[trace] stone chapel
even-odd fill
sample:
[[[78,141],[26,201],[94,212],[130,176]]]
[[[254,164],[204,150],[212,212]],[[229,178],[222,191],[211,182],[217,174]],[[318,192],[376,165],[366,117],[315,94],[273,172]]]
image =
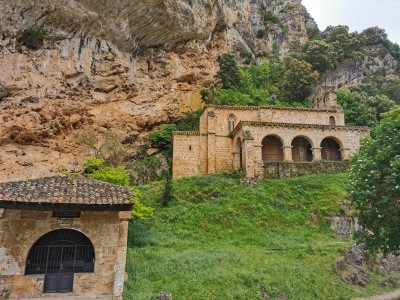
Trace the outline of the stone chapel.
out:
[[[263,177],[265,164],[271,162],[291,162],[296,163],[349,160],[350,156],[358,150],[362,138],[369,134],[370,129],[366,127],[346,126],[343,110],[338,104],[336,94],[332,87],[321,87],[317,93],[311,109],[301,108],[275,107],[223,106],[206,105],[200,118],[198,131],[172,132],[173,154],[173,178],[208,174],[226,170],[242,170],[246,178]]]

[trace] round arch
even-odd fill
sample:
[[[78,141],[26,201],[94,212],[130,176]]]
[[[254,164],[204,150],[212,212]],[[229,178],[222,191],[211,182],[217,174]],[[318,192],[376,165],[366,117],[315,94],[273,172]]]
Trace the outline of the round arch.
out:
[[[283,147],[283,143],[282,139],[278,136],[274,135],[267,135],[262,141],[262,160],[265,162],[281,162],[284,160]]]
[[[342,157],[340,149],[341,149],[341,141],[336,138],[332,137],[328,137],[323,139],[320,145],[321,149],[321,156],[322,160],[331,161],[338,161],[342,160]]]
[[[292,148],[292,160],[295,162],[309,162],[313,161],[312,143],[310,139],[304,136],[298,136],[293,139],[291,144]]]
[[[25,274],[44,274],[67,273],[85,273],[94,272],[95,258],[95,252],[93,244],[86,235],[79,231],[71,229],[56,229],[58,230],[51,231],[41,236],[33,245],[29,251],[26,263]]]

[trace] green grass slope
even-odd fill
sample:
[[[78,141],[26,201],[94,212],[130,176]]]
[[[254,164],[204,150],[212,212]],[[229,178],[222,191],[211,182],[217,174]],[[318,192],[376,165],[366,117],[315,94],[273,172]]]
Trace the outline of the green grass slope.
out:
[[[372,283],[363,289],[348,285],[337,278],[332,268],[340,253],[351,242],[336,239],[326,219],[339,210],[340,203],[346,196],[345,188],[347,180],[347,174],[308,176],[285,180],[265,181],[254,187],[247,187],[239,184],[239,180],[233,176],[217,174],[209,176],[182,179],[174,182],[174,201],[166,208],[161,208],[164,186],[162,182],[152,183],[141,187],[143,203],[157,208],[153,219],[148,221],[133,221],[130,225],[128,245],[127,270],[129,278],[125,286],[124,299],[154,299],[154,295],[161,291],[171,292],[174,299],[269,299],[266,295],[274,299],[349,299],[353,296],[367,295],[377,292],[376,284]]]

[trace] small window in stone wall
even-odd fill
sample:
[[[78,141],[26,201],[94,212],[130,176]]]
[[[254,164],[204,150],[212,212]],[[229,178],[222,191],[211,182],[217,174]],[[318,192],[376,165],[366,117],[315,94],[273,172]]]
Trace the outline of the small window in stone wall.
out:
[[[336,122],[335,117],[331,116],[330,116],[329,120],[329,124],[332,126],[335,126],[336,124]]]
[[[192,146],[190,144],[189,148],[189,151],[192,151]]]
[[[234,115],[230,115],[228,119],[228,128],[229,132],[232,132],[234,130],[235,126],[235,117]]]

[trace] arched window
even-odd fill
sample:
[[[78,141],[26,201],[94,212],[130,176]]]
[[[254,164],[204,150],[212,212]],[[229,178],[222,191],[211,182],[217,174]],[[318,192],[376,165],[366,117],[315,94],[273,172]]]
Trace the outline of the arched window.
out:
[[[330,116],[329,120],[329,124],[332,126],[335,126],[336,125],[336,121],[334,116]]]
[[[64,293],[72,291],[74,273],[83,273],[94,272],[95,258],[95,253],[93,245],[89,239],[83,234],[75,230],[67,229],[58,229],[50,232],[44,235],[36,241],[30,250],[27,258],[25,274],[45,274],[44,293]]]
[[[295,162],[307,162],[308,160],[310,163],[313,159],[312,147],[308,139],[307,139],[303,137],[298,137],[294,138],[291,145],[292,147],[292,160]]]
[[[338,161],[342,160],[340,149],[340,146],[338,142],[331,138],[325,138],[321,143],[321,150],[322,160],[331,161]]]
[[[264,162],[280,162],[284,160],[283,153],[283,145],[281,141],[278,137],[272,136],[268,136],[263,139],[262,144],[262,158]]]
[[[94,263],[95,255],[94,248],[90,240],[83,234],[75,230],[67,229],[59,229],[48,233],[39,238],[32,247],[29,252],[26,267],[26,274],[42,274],[63,271],[78,273],[94,272]]]
[[[234,130],[235,126],[235,117],[234,115],[230,115],[228,119],[228,128],[229,132],[232,132]]]

